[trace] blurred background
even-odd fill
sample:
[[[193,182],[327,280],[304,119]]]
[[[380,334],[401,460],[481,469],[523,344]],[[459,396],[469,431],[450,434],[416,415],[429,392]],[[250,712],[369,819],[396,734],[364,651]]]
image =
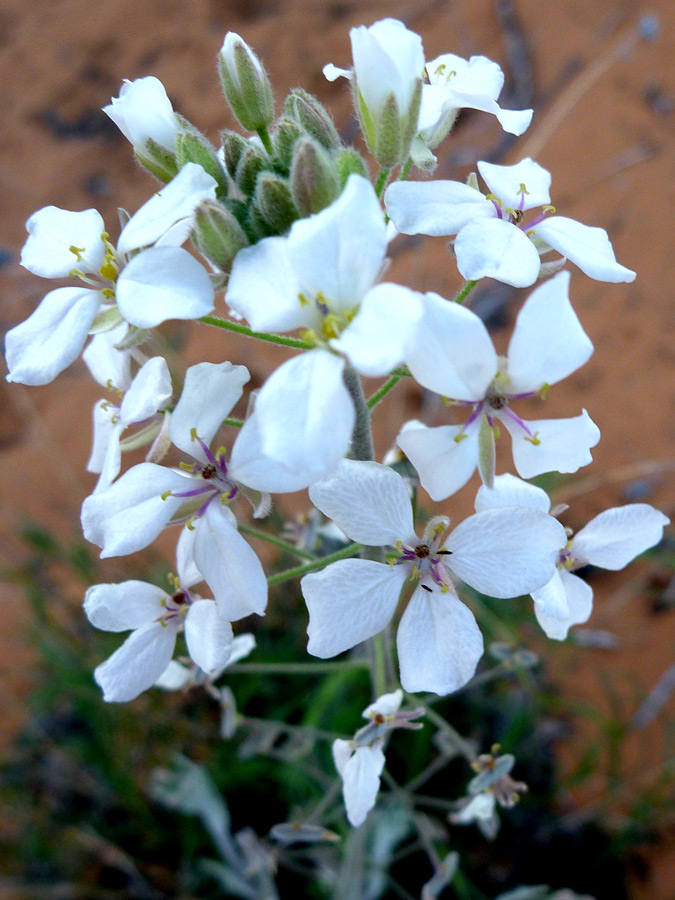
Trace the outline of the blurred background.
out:
[[[555,485],[555,500],[571,504],[566,523],[576,529],[607,506],[644,500],[672,516],[675,505],[672,282],[673,44],[674,6],[667,0],[412,0],[131,0],[36,2],[0,0],[0,335],[28,316],[50,286],[17,265],[29,214],[46,205],[100,210],[115,241],[118,206],[134,212],[157,187],[134,161],[128,143],[99,109],[118,93],[123,79],[155,74],[164,84],[175,108],[217,144],[219,129],[237,127],[222,97],[214,60],[227,30],[237,31],[262,56],[280,105],[289,88],[302,85],[328,105],[345,140],[358,141],[345,82],[327,83],[320,72],[325,63],[350,64],[349,28],[391,15],[422,35],[427,60],[445,52],[486,55],[500,63],[507,77],[500,104],[507,108],[534,107],[534,123],[520,140],[503,134],[493,117],[466,110],[440,149],[437,176],[463,180],[481,158],[509,165],[529,155],[552,172],[551,197],[559,213],[607,229],[619,261],[639,273],[633,285],[593,282],[572,267],[571,302],[596,348],[590,363],[552,391],[547,406],[552,416],[572,416],[585,406],[603,433],[591,466]],[[0,881],[0,897],[22,896],[18,882],[65,883],[71,890],[25,896],[94,897],[83,862],[76,873],[59,874],[41,843],[53,840],[57,822],[86,820],[86,810],[68,805],[53,786],[83,779],[65,748],[84,741],[70,702],[74,696],[92,716],[100,703],[89,674],[107,647],[83,620],[79,606],[87,582],[121,580],[171,558],[173,535],[148,556],[99,563],[80,537],[79,508],[96,481],[85,470],[90,444],[91,408],[100,393],[80,361],[43,389],[0,383],[0,646],[2,746],[6,759],[1,790],[14,792],[9,814],[0,816],[7,880]],[[521,642],[542,657],[548,704],[532,714],[549,729],[546,749],[557,772],[551,803],[571,830],[597,822],[608,838],[602,846],[587,842],[589,869],[605,856],[625,865],[626,896],[671,900],[675,868],[672,778],[675,605],[672,544],[666,544],[621,573],[592,573],[596,602],[592,620],[564,645],[544,641],[531,614],[517,621]],[[227,359],[248,365],[255,387],[286,357],[284,349],[266,349],[212,329],[168,323],[154,340],[175,366]],[[391,279],[450,297],[462,284],[443,239],[399,238],[393,245]],[[376,448],[381,458],[408,417],[439,424],[443,414],[412,385],[399,385],[376,411]],[[497,345],[505,347],[514,317],[527,293],[492,283],[476,292],[472,306],[489,323]],[[111,740],[104,730],[119,727],[131,742],[145,734],[152,760],[131,756],[143,771],[167,758],[138,722],[145,700],[121,720],[101,711],[99,743]],[[476,483],[436,508],[456,520],[469,512]],[[81,858],[102,866],[101,834],[83,826],[90,843]],[[184,896],[140,865],[156,896]],[[280,512],[293,516],[304,508],[300,495],[280,501]],[[128,885],[120,896],[146,896]],[[296,639],[301,645],[304,622],[298,621]],[[174,715],[187,715],[176,701]],[[226,314],[220,298],[215,313]]]

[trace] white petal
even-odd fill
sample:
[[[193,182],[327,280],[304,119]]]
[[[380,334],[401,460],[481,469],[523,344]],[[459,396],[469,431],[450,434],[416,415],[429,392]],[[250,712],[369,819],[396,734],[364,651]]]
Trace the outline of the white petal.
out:
[[[209,447],[214,435],[243,393],[243,387],[250,379],[249,370],[244,366],[240,366],[227,362],[216,364],[205,362],[190,367],[187,371],[181,396],[171,416],[170,427],[171,438],[174,444],[186,453],[202,460],[206,459],[198,442],[192,439],[192,430]]]
[[[103,299],[101,292],[82,288],[63,287],[49,292],[29,318],[10,330],[5,337],[5,356],[9,370],[8,381],[31,385],[43,385],[49,383],[78,357]]]
[[[124,322],[110,331],[94,335],[82,355],[83,360],[96,381],[104,387],[111,385],[114,389],[126,391],[131,382],[131,354],[129,350],[118,350],[115,345],[119,344],[127,334],[129,328],[128,323]]]
[[[213,593],[221,616],[231,622],[254,613],[263,616],[267,602],[267,583],[262,566],[256,554],[238,531],[233,515],[215,500],[208,506],[206,511],[195,523],[194,559],[197,567]]]
[[[350,460],[344,459],[328,478],[312,484],[309,489],[309,496],[313,504],[335,522],[350,539],[359,543],[372,546],[394,545],[398,539],[405,542],[416,540],[409,492],[401,476],[392,469],[376,462]]]
[[[194,558],[194,545],[197,532],[197,528],[189,528],[185,527],[181,531],[176,550],[176,557],[177,573],[181,587],[188,589],[204,580],[203,576],[197,567]]]
[[[93,626],[105,631],[118,632],[136,629],[156,621],[162,616],[165,610],[164,605],[168,595],[160,587],[136,580],[131,580],[116,584],[101,584],[90,587],[85,594],[84,611]]]
[[[423,315],[419,322],[415,336],[415,343],[407,355],[406,361],[414,377],[422,386],[455,400],[482,400],[497,371],[497,357],[492,342],[484,325],[476,314],[460,305],[446,300],[434,293],[426,293],[423,298]]]
[[[231,624],[220,615],[216,603],[210,600],[198,600],[191,604],[185,619],[185,636],[189,654],[193,661],[208,674],[225,666],[229,661],[233,635]]]
[[[299,490],[324,477],[334,469],[347,452],[354,424],[354,410],[352,401],[342,379],[344,360],[326,351],[313,350],[286,362],[273,373],[258,394],[254,413],[241,430],[233,447],[231,459],[231,472],[238,481],[257,490],[279,492]]]
[[[416,83],[421,77],[424,66],[424,54],[420,36],[409,30],[398,20],[386,18],[368,28],[361,26],[350,30],[354,68],[357,86],[374,119],[378,120],[388,94],[393,91],[401,115],[406,115]]]
[[[119,98],[112,98],[110,105],[103,107],[103,111],[111,118],[130,142],[142,153],[148,137],[172,153],[175,149],[176,136],[179,129],[178,122],[163,85],[160,80],[152,76],[147,76],[133,81],[125,80],[121,88]]]
[[[452,822],[456,824],[470,824],[476,821],[485,821],[491,819],[495,813],[496,803],[496,798],[494,794],[480,793],[471,799],[469,803],[465,806],[457,813],[452,816]]]
[[[467,518],[457,526],[445,543],[451,554],[445,558],[446,565],[465,582],[482,593],[498,598],[510,598],[529,593],[547,583],[553,575],[560,550],[566,545],[567,538],[564,528],[556,519],[538,510],[520,507],[505,507],[485,510]]]
[[[386,229],[383,212],[371,183],[359,175],[351,175],[340,197],[320,213],[294,223],[288,236],[288,252],[302,291],[311,301],[321,292],[333,310],[349,310],[357,306],[378,277],[386,252]]]
[[[616,571],[623,568],[637,556],[661,541],[664,527],[669,523],[669,519],[659,511],[647,504],[631,504],[606,510],[592,520],[574,536],[572,544],[572,554],[575,559],[603,568]]]
[[[350,822],[354,827],[359,827],[365,820],[369,811],[374,807],[380,784],[380,777],[385,764],[385,757],[380,745],[374,745],[357,748],[344,767],[342,775],[343,781],[343,793],[347,815]]]
[[[186,686],[190,681],[192,676],[191,670],[185,666],[172,659],[165,670],[155,683],[154,686],[165,690],[174,691],[179,690]]]
[[[119,437],[124,426],[113,424],[113,418],[114,412],[108,408],[104,407],[105,400],[99,400],[94,406],[92,411],[93,429],[93,437],[92,450],[87,465],[87,471],[98,473],[102,471],[110,442],[115,437],[119,446]]]
[[[127,471],[121,478],[104,491],[92,495],[85,499],[82,509],[82,524],[85,537],[103,549],[102,558],[128,554],[147,546],[155,539],[184,501],[179,497],[168,496],[163,501],[161,494],[167,491],[181,491],[191,484],[190,480],[169,469],[150,463],[141,463]]]
[[[455,234],[473,219],[493,218],[496,214],[494,206],[480,191],[461,182],[449,181],[409,182],[400,180],[389,186],[385,194],[387,212],[399,232],[407,234],[424,234],[434,236]]]
[[[503,208],[522,209],[526,210],[550,204],[550,196],[549,192],[551,181],[550,173],[530,158],[525,158],[515,165],[509,166],[502,166],[485,162],[478,162],[477,166],[480,174],[492,193],[501,199]],[[523,199],[522,185],[527,189]]]
[[[465,431],[459,426],[445,426],[430,428],[424,427],[404,429],[397,438],[398,444],[418,472],[422,486],[434,501],[442,500],[459,490],[469,479],[476,469],[478,457],[478,428],[470,428]]]
[[[97,273],[104,260],[105,248],[100,236],[106,229],[102,218],[96,209],[73,212],[53,206],[49,206],[35,212],[27,221],[26,226],[29,236],[21,252],[21,265],[33,273],[46,278],[58,278],[68,276],[72,270],[77,269],[85,273]],[[74,253],[71,246],[79,252]]]
[[[205,199],[215,200],[217,182],[199,165],[188,161],[172,180],[148,201],[134,214],[121,231],[117,247],[119,252],[124,253],[153,244],[177,224],[182,224],[182,239],[171,240],[175,244],[182,244],[187,238],[192,225],[196,207]]]
[[[121,468],[121,439],[125,426],[121,424],[110,424],[110,412],[107,412],[110,429],[95,426],[94,445],[88,466],[88,471],[98,471],[100,476],[93,493],[98,493],[108,488],[118,476]],[[102,454],[99,460],[96,459],[95,454]],[[100,462],[98,468],[94,467],[96,462]]]
[[[120,311],[127,321],[140,328],[151,328],[169,319],[187,319],[198,318],[212,311],[214,304],[214,296],[212,284],[207,272],[201,264],[185,250],[179,247],[152,247],[136,255],[122,271],[118,279],[116,297]]]
[[[579,416],[565,419],[536,420],[525,423],[540,443],[535,445],[527,437],[519,425],[506,416],[500,416],[501,421],[511,434],[514,464],[520,476],[524,478],[531,478],[544,472],[555,471],[562,473],[574,473],[581,467],[588,464],[593,460],[589,449],[596,445],[600,438],[600,431],[584,410]]]
[[[173,653],[176,637],[176,629],[156,622],[133,632],[119,649],[105,662],[97,667],[94,673],[95,680],[103,690],[105,702],[126,702],[134,699],[141,693],[153,685],[166,669]]]
[[[477,512],[496,507],[513,506],[527,507],[548,513],[550,509],[550,500],[548,495],[544,490],[507,473],[495,477],[493,490],[483,485],[478,490],[475,503],[475,508]]]
[[[227,288],[225,299],[231,309],[246,319],[253,330],[285,332],[300,328],[318,328],[321,316],[308,297],[304,303],[300,299],[301,290],[299,278],[292,263],[288,249],[288,238],[270,237],[240,251],[235,257]]]
[[[395,612],[401,589],[407,577],[406,567],[388,565],[369,560],[347,559],[331,564],[319,572],[306,575],[301,579],[301,587],[310,615],[308,630],[309,641],[307,649],[309,653],[320,658],[332,657],[359,644],[383,630]]]
[[[351,741],[342,739],[336,739],[332,745],[332,753],[336,768],[342,778],[347,763],[353,754],[354,748]]]
[[[359,373],[373,377],[385,375],[404,361],[415,336],[415,329],[422,314],[421,295],[405,287],[388,283],[377,285],[366,294],[357,315],[339,338],[330,341],[330,345],[337,351],[345,354]]]
[[[455,241],[454,248],[460,273],[468,280],[476,280],[486,276],[516,287],[527,287],[535,282],[539,274],[540,262],[538,252],[528,237],[516,226],[504,220],[498,219],[472,221],[460,231]]]
[[[171,378],[166,361],[163,357],[153,357],[146,362],[137,373],[122,402],[120,410],[121,421],[126,424],[138,423],[155,414],[166,402],[172,395]]]
[[[382,695],[373,703],[368,706],[363,712],[363,718],[369,718],[376,714],[388,716],[395,714],[399,710],[403,700],[403,693],[401,689],[396,690],[396,691]]]
[[[533,109],[515,110],[507,110],[500,108],[494,114],[500,123],[504,131],[519,136],[523,134],[529,127],[531,123],[533,115]]]
[[[250,632],[234,637],[230,651],[230,655],[228,661],[229,666],[248,656],[256,646],[256,641],[254,636]]]
[[[567,619],[559,619],[547,615],[540,609],[540,605],[535,601],[535,615],[542,628],[549,638],[559,640],[565,640],[570,626],[586,622],[590,616],[592,610],[593,592],[591,587],[580,578],[572,573],[562,570],[560,576],[565,591],[569,612]]]
[[[585,333],[568,298],[569,272],[561,272],[539,286],[529,297],[518,315],[508,351],[509,393],[520,393],[539,390],[546,384],[553,385],[581,367],[592,355],[593,345]]]
[[[331,82],[336,80],[340,77],[351,79],[352,75],[352,71],[347,69],[340,68],[331,63],[327,63],[323,68],[322,71],[327,80],[331,81]]]
[[[562,572],[557,568],[549,582],[542,587],[531,592],[537,613],[545,619],[555,619],[560,623],[564,622],[569,618],[570,612]]]
[[[569,259],[591,278],[609,282],[631,282],[635,280],[636,273],[616,262],[614,251],[605,230],[601,228],[588,226],[566,217],[555,216],[544,220],[533,229],[537,236]]]
[[[437,587],[430,593],[418,587],[415,591],[402,617],[397,634],[397,644],[402,686],[409,692],[428,691],[441,695],[449,694],[464,685],[472,678],[483,651],[483,639],[472,612],[450,592],[442,593]]]

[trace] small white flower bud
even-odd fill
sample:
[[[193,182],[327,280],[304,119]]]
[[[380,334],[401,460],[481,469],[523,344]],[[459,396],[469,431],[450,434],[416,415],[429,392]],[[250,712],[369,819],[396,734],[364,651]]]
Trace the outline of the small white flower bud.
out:
[[[257,57],[239,35],[229,31],[226,36],[218,58],[219,71],[224,94],[234,114],[243,127],[250,131],[257,131],[266,127],[272,122],[274,115],[274,104],[271,86],[267,75]]]

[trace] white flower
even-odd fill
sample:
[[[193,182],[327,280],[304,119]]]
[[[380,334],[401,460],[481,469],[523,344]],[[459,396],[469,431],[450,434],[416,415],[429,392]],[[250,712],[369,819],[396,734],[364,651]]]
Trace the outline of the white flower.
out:
[[[185,665],[173,659],[156,682],[154,686],[169,691],[176,691],[187,687],[204,683],[213,684],[229,667],[250,654],[257,644],[254,635],[250,633],[245,633],[234,637],[230,646],[228,658],[226,662],[218,668],[207,672],[195,663],[191,666]]]
[[[241,395],[249,374],[245,367],[226,362],[221,364],[201,363],[188,369],[182,395],[171,416],[169,429],[173,443],[193,459],[192,464],[184,464],[182,473],[151,463],[142,463],[132,468],[108,488],[88,497],[83,504],[82,521],[85,537],[102,548],[102,557],[124,555],[148,546],[168,524],[188,522],[194,565],[212,590],[222,615],[232,622],[253,612],[263,614],[267,600],[267,584],[261,564],[253,550],[238,532],[236,520],[226,505],[243,493],[257,508],[257,513],[265,515],[269,498],[260,498],[239,481],[237,469],[227,465],[224,447],[212,452],[209,445],[221,423]]]
[[[95,492],[108,487],[120,472],[122,451],[152,444],[147,458],[160,458],[171,443],[164,447],[167,413],[162,412],[172,395],[171,377],[164,357],[154,357],[145,361],[132,380],[129,370],[129,351],[116,351],[114,345],[122,339],[127,326],[123,324],[111,332],[95,335],[82,356],[96,380],[117,393],[117,401],[99,400],[93,408],[94,437],[92,451],[87,467],[88,471],[101,473]],[[135,429],[133,434],[123,438],[124,431],[129,428]]]
[[[215,603],[197,596],[189,590],[202,577],[194,570],[179,541],[178,556],[178,578],[173,581],[173,592],[169,594],[154,585],[134,580],[116,584],[100,584],[87,589],[84,605],[85,613],[95,627],[111,632],[129,631],[133,632],[115,653],[95,670],[95,680],[103,688],[105,701],[123,702],[131,700],[150,687],[165,673],[172,657],[178,632],[184,629],[189,655],[206,674],[216,672],[230,662],[233,637],[231,623],[220,615]],[[182,556],[192,571],[183,572]]]
[[[540,511],[513,508],[481,512],[462,522],[444,542],[449,520],[440,516],[429,522],[421,539],[415,534],[409,495],[402,478],[391,469],[376,463],[344,460],[330,477],[309,487],[311,501],[337,524],[350,539],[371,546],[394,546],[389,564],[365,559],[348,559],[331,564],[322,571],[304,576],[300,584],[310,613],[308,652],[321,658],[332,657],[379,633],[394,615],[403,585],[411,578],[418,584],[400,621],[397,638],[401,683],[406,690],[448,694],[471,679],[484,648],[482,638],[471,611],[458,599],[451,576],[457,576],[478,591],[499,598],[514,597],[543,586],[550,578],[566,535],[561,525]]]
[[[354,423],[353,403],[343,383],[344,355],[360,373],[371,376],[384,375],[403,360],[414,336],[414,326],[422,311],[418,293],[394,284],[375,284],[385,260],[387,240],[383,213],[370,182],[353,174],[340,197],[328,209],[293,224],[288,237],[271,237],[239,252],[235,259],[225,298],[231,308],[246,319],[254,330],[285,332],[300,328],[311,332],[317,349],[284,363],[258,393],[254,414],[244,426],[237,448],[250,447],[246,456],[260,461],[248,471],[248,484],[264,491],[296,491],[328,473],[346,455]]]
[[[355,733],[353,740],[338,739],[333,744],[333,756],[336,767],[343,781],[343,793],[348,820],[355,827],[360,826],[374,805],[380,784],[380,777],[385,764],[384,743],[389,732],[395,728],[418,729],[422,724],[411,721],[423,713],[422,708],[399,713],[404,693],[400,689],[381,696],[363,711],[363,717],[369,720],[368,724]]]
[[[616,571],[623,568],[637,556],[660,541],[668,518],[648,504],[630,504],[606,510],[593,519],[575,535],[569,539],[559,555],[555,573],[547,584],[531,592],[535,605],[536,617],[548,637],[559,640],[566,639],[570,627],[587,621],[592,611],[593,592],[592,587],[572,572],[589,565]],[[508,505],[517,505],[548,512],[550,507],[548,495],[542,490],[507,474],[496,478],[493,490],[480,487],[476,500],[476,510],[481,511]]]
[[[427,78],[423,86],[419,122],[419,136],[413,145],[412,156],[416,163],[424,168],[434,167],[436,160],[430,153],[447,135],[460,109],[469,108],[494,114],[505,131],[518,135],[523,134],[530,125],[533,110],[502,110],[497,101],[504,83],[504,75],[498,64],[483,56],[472,56],[468,61],[453,54],[444,54],[427,63],[425,69]]]
[[[326,65],[323,70],[325,77],[332,81],[341,76],[353,79],[355,104],[365,138],[379,164],[388,166],[404,162],[417,129],[424,60],[424,55],[421,38],[397,20],[388,18],[379,21],[370,27],[361,26],[350,30],[354,68],[350,70],[340,69],[332,64]]]
[[[524,421],[511,410],[510,401],[545,394],[550,386],[568,376],[587,361],[593,349],[568,299],[569,272],[562,272],[542,284],[530,295],[519,313],[506,358],[498,357],[483,323],[472,311],[434,295],[426,295],[424,319],[420,322],[415,352],[408,355],[407,362],[417,382],[471,411],[466,424],[432,428],[412,423],[400,433],[397,442],[418,471],[424,488],[434,500],[441,500],[463,487],[478,466],[483,481],[490,486],[494,477],[496,420],[500,421],[511,435],[515,468],[525,479],[549,471],[570,473],[591,462],[590,448],[596,445],[601,434],[586,412],[572,419]]]
[[[456,235],[454,246],[459,272],[468,280],[489,277],[519,287],[529,286],[539,278],[540,254],[555,249],[568,258],[590,277],[607,282],[633,282],[635,273],[616,262],[614,253],[606,232],[600,228],[586,226],[567,217],[546,215],[551,212],[549,191],[551,174],[527,157],[514,166],[501,166],[479,161],[478,169],[489,190],[487,196],[471,185],[452,181],[416,182],[397,182],[389,186],[385,196],[387,211],[397,229],[405,234]],[[543,206],[543,211],[528,221],[525,212]]]
[[[38,211],[26,222],[29,235],[20,260],[29,271],[44,277],[77,276],[86,287],[63,287],[49,292],[29,318],[8,332],[6,339],[6,355],[9,371],[8,380],[35,386],[50,382],[79,356],[89,333],[114,328],[124,320],[139,328],[151,328],[170,318],[189,319],[207,314],[213,307],[213,287],[205,267],[178,245],[186,239],[195,207],[206,197],[215,197],[216,182],[199,166],[188,162],[176,178],[138,211],[122,230],[118,251],[111,244],[98,211],[71,212],[48,206]]]
[[[150,76],[130,81],[125,79],[118,98],[112,98],[111,103],[102,109],[112,119],[139,154],[144,155],[147,151],[147,141],[152,141],[170,152],[175,152],[176,137],[179,130],[179,123],[163,85],[156,77]]]

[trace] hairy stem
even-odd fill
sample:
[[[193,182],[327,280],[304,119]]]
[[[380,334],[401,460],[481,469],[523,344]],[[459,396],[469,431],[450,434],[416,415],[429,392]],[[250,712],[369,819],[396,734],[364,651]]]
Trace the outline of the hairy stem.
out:
[[[357,460],[374,460],[374,450],[370,420],[370,412],[365,397],[360,377],[354,368],[348,365],[345,369],[343,378],[348,391],[353,401],[356,415],[352,439],[352,457]]]
[[[371,410],[392,390],[401,379],[401,375],[392,375],[377,391],[368,398],[367,403],[368,409]]]
[[[294,338],[289,338],[279,334],[253,331],[250,327],[214,316],[204,316],[197,320],[205,324],[210,325],[237,333],[248,337],[283,346],[290,347],[295,349],[308,350],[314,349],[314,345],[306,341]]]
[[[476,284],[478,280],[468,280],[462,288],[456,295],[452,301],[457,303],[462,304],[465,299],[471,291]]]
[[[269,585],[277,584],[303,575],[307,573],[324,567],[333,562],[353,556],[361,551],[361,545],[354,543],[330,555],[318,558],[312,562],[286,570],[271,576],[267,580]]]
[[[375,191],[378,197],[380,197],[389,179],[391,172],[391,167],[382,167],[378,175],[375,185]]]

